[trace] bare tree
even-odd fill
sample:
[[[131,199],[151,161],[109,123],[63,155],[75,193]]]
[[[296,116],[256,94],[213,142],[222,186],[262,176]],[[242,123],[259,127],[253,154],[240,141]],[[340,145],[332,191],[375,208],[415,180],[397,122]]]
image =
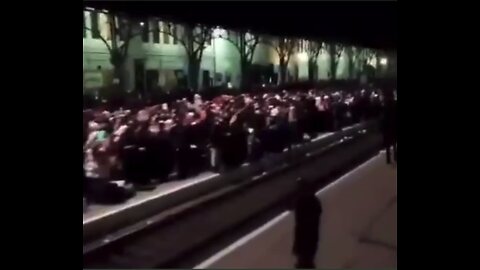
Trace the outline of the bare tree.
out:
[[[308,75],[309,81],[314,81],[315,78],[315,74],[317,71],[318,64],[317,63],[318,57],[323,47],[323,42],[311,41],[306,41],[306,52],[308,56]]]
[[[331,80],[333,80],[337,79],[337,69],[339,61],[344,49],[344,45],[333,43],[331,43],[327,45],[327,50],[330,56],[330,66]]]
[[[110,56],[110,62],[113,66],[114,80],[118,80],[119,91],[125,91],[125,64],[128,54],[129,46],[133,38],[140,34],[137,27],[138,23],[123,16],[116,16],[115,14],[108,12],[110,13],[103,13],[107,16],[108,36],[106,37],[102,36],[101,33],[96,36],[105,44]],[[97,29],[92,29],[84,26],[85,29],[92,32],[101,30]],[[94,16],[97,16],[98,12],[94,12]]]
[[[223,33],[214,36],[217,38],[221,38],[231,43],[235,47],[238,52],[240,56],[240,65],[241,79],[240,88],[244,89],[250,86],[250,72],[253,60],[254,53],[257,46],[259,42],[259,35],[257,35],[247,31],[237,31],[233,34],[230,30]]]
[[[356,57],[357,65],[359,69],[360,72],[362,73],[366,72],[367,67],[372,60],[376,57],[376,53],[373,50],[365,48],[358,48],[356,51]]]
[[[297,40],[289,38],[279,38],[273,41],[262,40],[262,43],[266,44],[274,48],[277,53],[279,57],[279,84],[281,85],[285,83],[286,81],[288,66],[291,57],[297,45]]]
[[[207,41],[211,41],[212,29],[204,25],[200,25],[196,27],[191,25],[186,24],[183,28],[184,30],[183,34],[178,40],[184,47],[186,51],[188,63],[188,77],[189,87],[195,90],[199,89],[198,88],[198,81],[200,69],[201,62],[204,50],[208,46]]]
[[[186,52],[188,69],[188,83],[189,87],[195,90],[198,90],[198,82],[201,62],[204,50],[209,45],[212,38],[212,30],[210,27],[203,25],[183,24],[182,27],[183,31],[180,33],[176,33],[175,27],[172,27],[172,24],[168,24],[165,28],[154,27],[151,31],[157,31],[160,33],[164,33],[171,36],[183,46]]]
[[[355,48],[351,46],[346,46],[345,49],[345,53],[348,59],[348,70],[349,78],[351,79],[355,79],[357,74],[356,75],[355,68],[355,59],[356,57],[355,52]]]

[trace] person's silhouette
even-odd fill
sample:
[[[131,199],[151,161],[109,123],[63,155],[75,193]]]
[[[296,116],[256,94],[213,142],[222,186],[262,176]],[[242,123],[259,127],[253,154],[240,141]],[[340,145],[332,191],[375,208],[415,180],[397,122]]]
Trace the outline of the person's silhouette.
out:
[[[297,179],[297,191],[295,203],[295,222],[294,239],[293,252],[297,259],[296,268],[315,268],[315,255],[317,250],[317,246],[319,238],[319,234],[320,216],[322,212],[322,208],[320,200],[315,195],[314,186],[309,182],[301,178]]]
[[[397,129],[396,125],[397,117],[397,112],[396,103],[394,99],[393,93],[390,91],[384,91],[384,103],[382,121],[381,125],[382,127],[383,139],[384,145],[386,152],[386,160],[387,164],[391,164],[391,148],[393,148],[393,157],[395,162],[397,162]]]

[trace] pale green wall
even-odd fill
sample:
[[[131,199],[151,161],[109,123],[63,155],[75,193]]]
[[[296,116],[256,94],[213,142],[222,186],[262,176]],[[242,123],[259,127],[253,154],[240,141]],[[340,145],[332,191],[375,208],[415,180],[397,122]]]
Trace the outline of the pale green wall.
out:
[[[144,59],[148,70],[155,69],[161,71],[183,69],[186,74],[187,68],[187,62],[184,49],[180,44],[172,45],[172,37],[170,37],[170,44],[164,44],[163,39],[163,34],[160,34],[160,44],[153,43],[153,33],[150,33],[150,38],[148,43],[143,42],[140,35],[135,38],[131,41],[129,52],[129,57],[126,64],[127,88],[132,90],[134,79],[133,64],[135,59]],[[233,86],[239,87],[240,81],[240,75],[239,56],[238,52],[231,43],[222,39],[218,38],[213,40],[212,44],[205,49],[201,64],[201,70],[210,70],[210,75],[213,79],[215,73],[222,73],[225,81],[225,74],[230,72]],[[91,32],[87,31],[86,36],[83,40],[83,66],[84,70],[95,71],[99,65],[104,70],[110,70],[112,67],[109,61],[109,54],[105,45],[100,39],[91,39]],[[254,54],[253,63],[263,65],[274,64],[275,72],[278,72],[278,64],[279,60],[276,51],[271,47],[265,44],[259,43]],[[298,57],[298,52],[290,57],[289,72],[294,75],[295,66],[298,66],[298,72],[299,80],[304,80],[308,79],[308,62]],[[324,80],[328,79],[330,57],[326,51],[322,50],[318,58],[318,80]],[[342,53],[337,69],[337,79],[348,79],[348,59],[345,53]],[[396,56],[389,61],[381,74],[387,76],[396,76]],[[90,28],[89,12],[85,10],[86,20],[86,26]],[[102,23],[106,19],[100,14],[99,23]],[[376,66],[376,59],[372,59],[371,65]],[[200,73],[199,78],[199,85],[201,85],[202,76]]]
[[[134,79],[133,64],[133,59],[144,59],[146,64],[146,69],[171,70],[182,69],[187,73],[187,61],[184,47],[179,44],[174,45],[170,36],[170,44],[163,44],[163,34],[160,35],[160,44],[153,43],[153,33],[150,33],[150,37],[149,42],[143,42],[140,35],[130,41],[129,56],[126,64],[127,76],[127,88],[132,88]],[[204,50],[201,65],[201,70],[210,70],[210,75],[213,79],[215,72],[223,75],[223,83],[227,72],[231,75],[231,81],[234,86],[238,87],[240,82],[240,75],[239,56],[238,52],[232,44],[225,40],[218,38],[213,40],[212,44]],[[100,39],[91,39],[91,32],[87,30],[87,35],[83,40],[84,70],[96,70],[99,65],[105,70],[110,70],[112,67],[109,61],[109,53],[104,43]],[[269,63],[268,55],[264,54],[265,50],[262,46],[258,46],[255,52],[253,62],[262,64]],[[90,28],[90,21],[87,17],[86,26]],[[199,85],[202,85],[202,77],[200,73],[199,80]],[[86,16],[90,13],[86,10]]]

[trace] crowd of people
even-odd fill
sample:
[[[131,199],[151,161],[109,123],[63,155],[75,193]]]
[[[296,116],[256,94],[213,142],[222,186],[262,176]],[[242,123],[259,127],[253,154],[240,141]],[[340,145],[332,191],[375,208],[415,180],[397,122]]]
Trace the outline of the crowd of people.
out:
[[[241,166],[244,162],[260,160],[264,155],[279,153],[294,144],[300,144],[310,140],[320,133],[334,130],[371,118],[379,116],[381,109],[381,92],[377,90],[361,90],[352,92],[311,90],[307,92],[284,91],[279,93],[243,94],[235,96],[221,95],[207,101],[197,94],[190,99],[181,99],[170,103],[116,109],[101,107],[84,111],[84,198],[91,202],[102,203],[120,203],[133,196],[137,190],[154,189],[156,185],[174,179],[184,179],[206,170],[221,171],[228,170]]]

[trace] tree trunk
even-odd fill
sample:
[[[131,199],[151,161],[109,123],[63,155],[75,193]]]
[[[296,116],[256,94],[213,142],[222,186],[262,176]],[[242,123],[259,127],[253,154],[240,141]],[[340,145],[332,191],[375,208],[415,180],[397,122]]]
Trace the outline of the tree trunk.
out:
[[[308,65],[308,78],[310,82],[314,82],[315,80],[315,74],[317,65],[316,62],[310,59],[309,58]]]
[[[329,46],[330,64],[330,79],[333,80],[331,81],[336,80],[337,68],[336,50],[335,45],[331,45]]]
[[[288,64],[282,59],[284,58],[280,58],[279,69],[279,85],[282,85],[286,83],[286,79],[287,73]]]
[[[250,64],[247,59],[241,59],[240,68],[241,74],[240,89],[243,91],[250,87]]]
[[[353,56],[349,56],[348,61],[348,65],[349,75],[350,79],[356,79],[355,68],[353,58]]]
[[[330,71],[331,75],[330,79],[332,80],[336,80],[337,74],[337,63],[335,58],[336,58],[335,54],[333,54],[330,58]]]
[[[383,66],[380,63],[381,58],[377,53],[376,59],[376,63],[375,76],[376,78],[380,78],[382,74],[382,70]]]
[[[330,64],[331,74],[331,80],[336,80],[337,74],[337,66],[334,59],[333,60],[332,59]]]
[[[358,72],[358,76],[360,77],[366,74],[367,68],[367,60],[362,59],[360,62],[359,67],[360,67]]]
[[[196,55],[189,55],[188,58],[188,83],[189,87],[196,91],[198,90],[198,81],[199,77],[200,61],[194,56]]]
[[[348,74],[350,79],[356,79],[355,68],[355,64],[353,58],[353,53],[352,48],[347,48],[346,51],[348,59]]]
[[[125,76],[125,66],[126,56],[124,56],[118,48],[114,49],[110,52],[110,63],[112,64],[113,68],[113,74],[114,76],[113,81],[118,80],[117,84],[114,81],[114,89],[115,89],[120,92],[124,93],[126,91]]]
[[[127,89],[126,88],[125,71],[125,67],[124,63],[117,63],[117,64],[113,66],[113,83],[114,87],[113,88],[114,90],[119,92],[120,93],[125,93]]]

